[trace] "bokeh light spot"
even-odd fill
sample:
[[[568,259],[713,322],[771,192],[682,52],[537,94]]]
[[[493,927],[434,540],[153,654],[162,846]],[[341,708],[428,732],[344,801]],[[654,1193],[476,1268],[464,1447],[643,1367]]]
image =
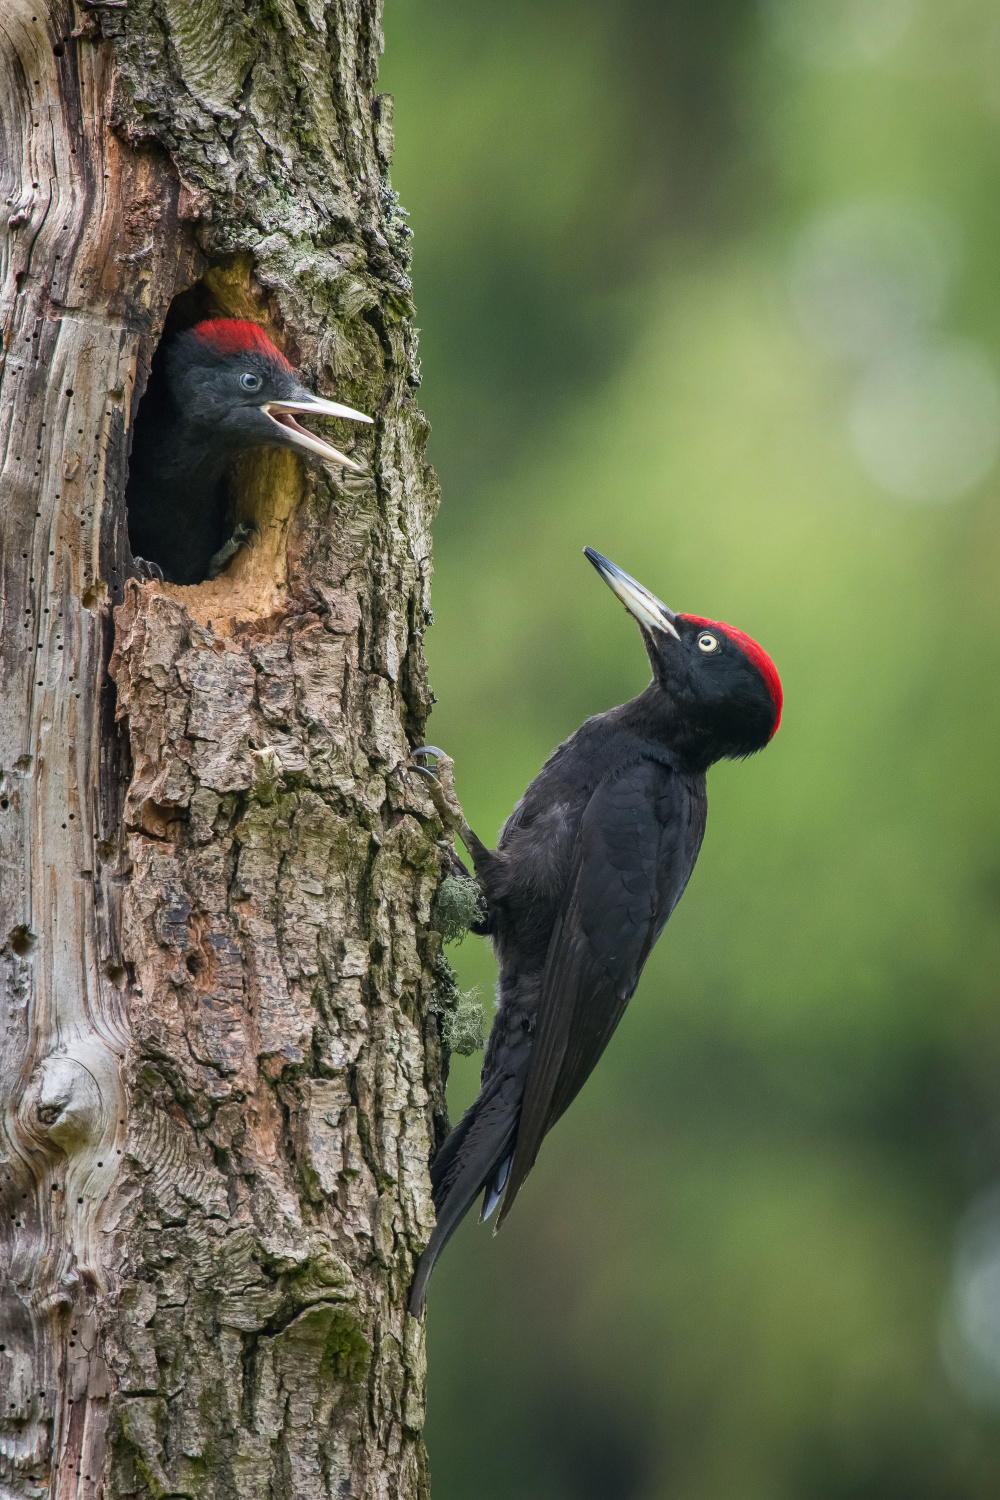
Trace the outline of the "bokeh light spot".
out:
[[[1000,1409],[1000,1186],[995,1185],[981,1194],[973,1203],[958,1228],[952,1275],[952,1285],[942,1333],[942,1352],[949,1375],[958,1388],[978,1405]]]
[[[876,199],[854,204],[822,217],[802,234],[793,259],[791,289],[793,305],[803,330],[827,355],[863,363],[917,342],[941,315],[956,267],[958,245],[946,218],[928,204]]]
[[[800,61],[815,67],[837,69],[876,64],[892,53],[909,31],[914,13],[914,0],[771,0],[767,8],[772,31],[781,48]]]
[[[968,492],[987,475],[995,460],[1000,442],[1000,386],[986,357],[973,346],[950,344],[912,351],[876,366],[858,383],[847,422],[852,445],[864,469],[881,487],[899,498],[920,502],[951,500]]]

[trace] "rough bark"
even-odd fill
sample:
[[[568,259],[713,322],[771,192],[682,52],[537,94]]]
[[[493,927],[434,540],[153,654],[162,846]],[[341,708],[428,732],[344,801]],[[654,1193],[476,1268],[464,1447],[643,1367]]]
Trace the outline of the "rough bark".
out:
[[[2,400],[0,404],[0,1033],[0,1496],[408,1497],[425,1493],[423,1328],[404,1312],[407,1284],[432,1222],[426,1158],[443,1120],[442,965],[431,911],[444,864],[442,817],[406,760],[430,707],[420,639],[429,615],[430,535],[437,486],[426,464],[403,222],[389,184],[391,101],[374,93],[381,40],[378,0],[135,0],[80,4],[5,0],[0,10],[0,99]],[[170,306],[185,313],[256,317],[317,389],[377,416],[354,450],[366,472],[349,478],[280,453],[248,459],[239,476],[240,511],[259,520],[262,542],[215,582],[184,589],[128,582],[124,487],[131,425]]]

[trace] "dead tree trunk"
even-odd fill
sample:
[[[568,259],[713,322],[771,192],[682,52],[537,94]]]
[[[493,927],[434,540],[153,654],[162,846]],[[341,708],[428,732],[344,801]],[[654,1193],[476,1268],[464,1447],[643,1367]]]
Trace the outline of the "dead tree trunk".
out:
[[[404,225],[388,182],[392,100],[376,95],[380,0],[4,0],[0,8],[0,323],[4,335],[0,414],[0,1035],[0,1496],[408,1497],[425,1494],[423,1329],[404,1310],[411,1269],[432,1225],[426,1158],[443,1115],[439,940],[430,916],[443,865],[441,820],[406,758],[430,708],[421,643],[428,612],[434,477],[425,463]],[[376,415],[354,449],[366,472],[347,478],[279,452],[245,463],[239,505],[261,525],[262,542],[215,582],[186,588],[130,583],[124,492],[131,424],[167,319],[236,315],[259,320],[317,390]]]

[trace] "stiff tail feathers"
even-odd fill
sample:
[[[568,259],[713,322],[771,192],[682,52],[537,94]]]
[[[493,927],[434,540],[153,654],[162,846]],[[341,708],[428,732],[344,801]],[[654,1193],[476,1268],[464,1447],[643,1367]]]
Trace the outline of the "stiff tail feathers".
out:
[[[510,1155],[502,1162],[493,1175],[492,1181],[487,1185],[480,1217],[481,1223],[489,1219],[500,1201],[511,1167],[513,1155]]]
[[[451,1236],[481,1191],[489,1184],[486,1196],[499,1198],[510,1162],[517,1127],[520,1093],[509,1076],[497,1079],[493,1087],[487,1087],[445,1141],[432,1166],[432,1177],[437,1223],[430,1240],[419,1261],[410,1294],[409,1310],[416,1317],[422,1311],[428,1283],[437,1260]]]

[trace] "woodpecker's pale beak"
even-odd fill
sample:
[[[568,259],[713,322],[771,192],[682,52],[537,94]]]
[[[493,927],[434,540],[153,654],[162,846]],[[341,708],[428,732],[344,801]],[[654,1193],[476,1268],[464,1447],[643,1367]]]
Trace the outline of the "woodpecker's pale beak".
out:
[[[680,638],[674,624],[676,614],[623,570],[590,547],[585,547],[584,552],[604,580],[638,622],[648,630],[655,630]]]
[[[288,438],[298,447],[317,454],[326,460],[362,473],[362,466],[347,457],[329,444],[309,432],[296,421],[293,413],[300,412],[320,416],[332,416],[371,424],[372,418],[341,404],[306,394],[301,400],[272,400],[262,405],[261,410],[283,429]]]

